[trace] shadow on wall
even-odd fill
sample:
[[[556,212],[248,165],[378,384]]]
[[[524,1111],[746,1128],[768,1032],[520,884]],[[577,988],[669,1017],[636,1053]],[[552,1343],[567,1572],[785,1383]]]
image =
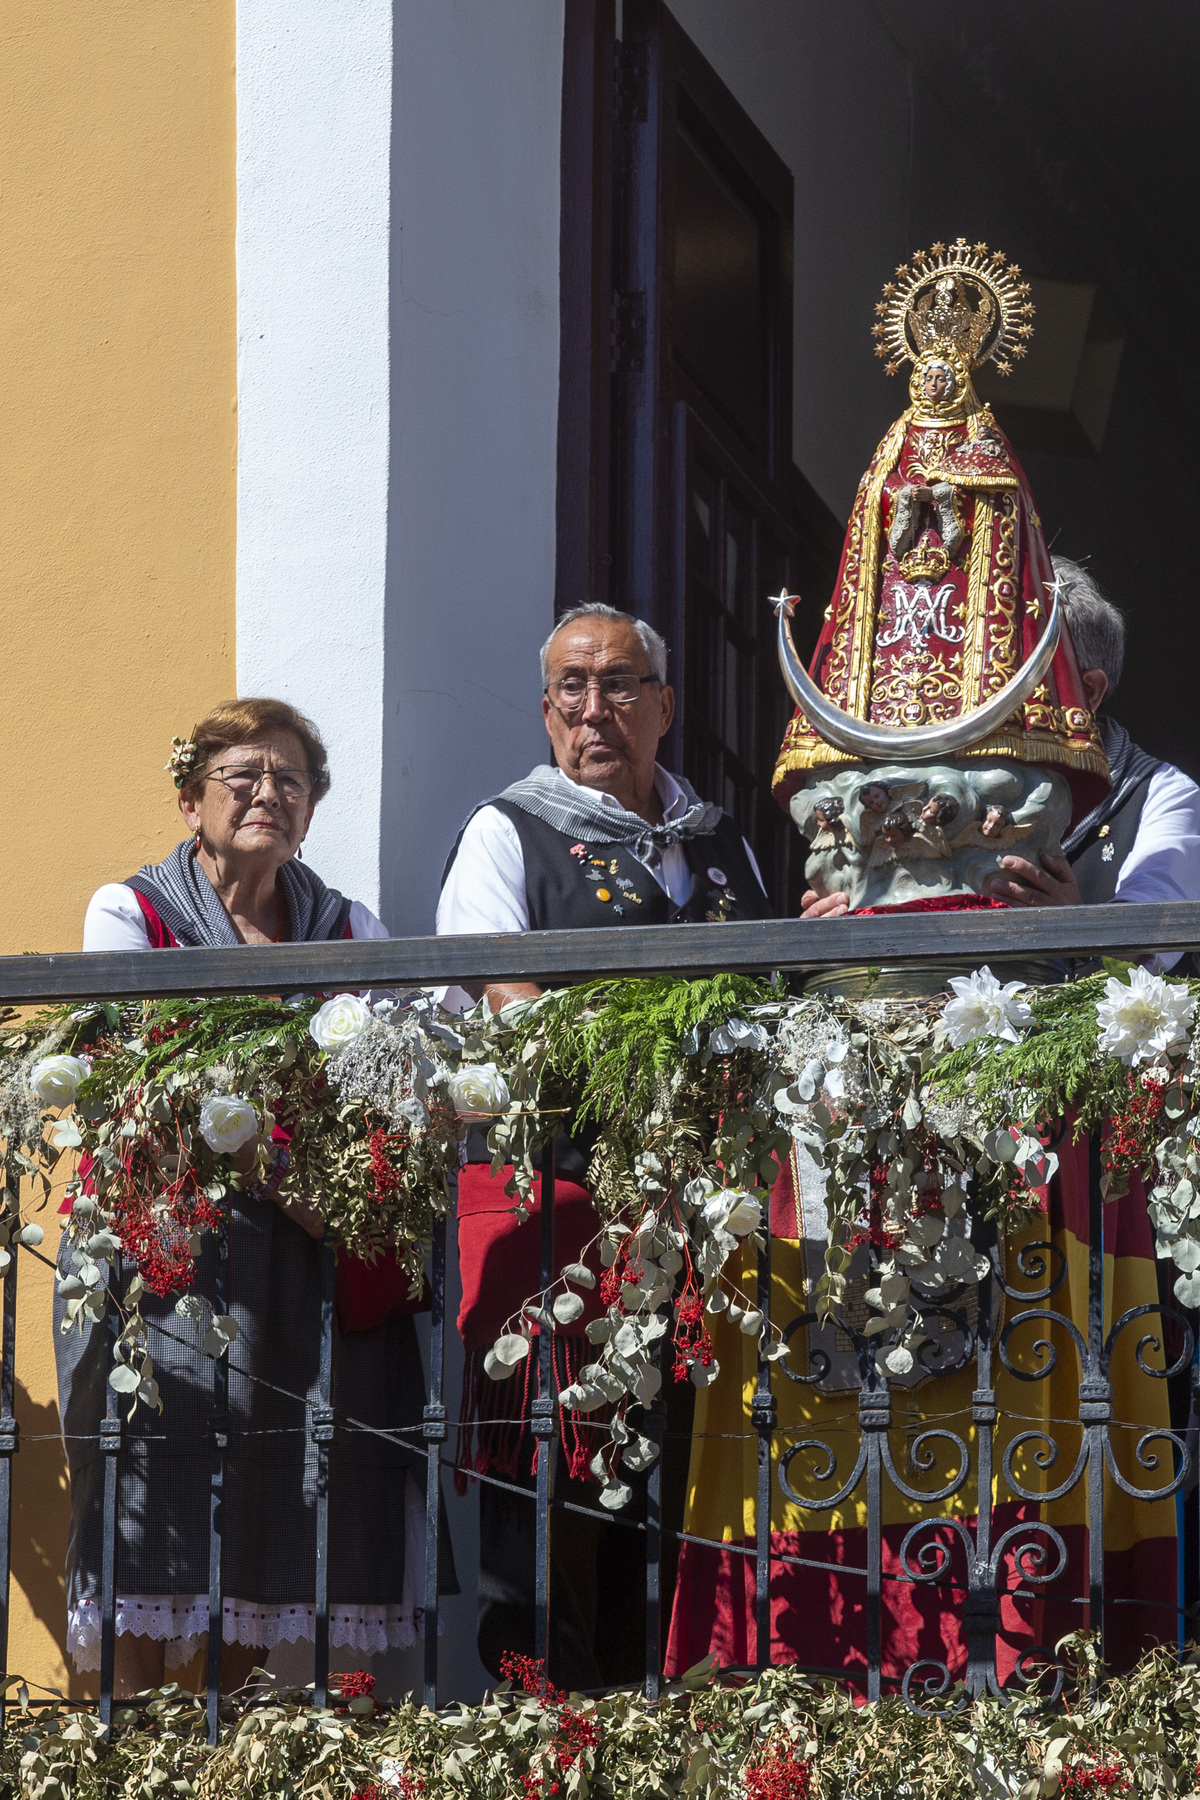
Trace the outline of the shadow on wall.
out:
[[[20,1449],[14,1465],[12,1532],[12,1570],[14,1610],[23,1602],[65,1659],[66,1610],[65,1595],[65,1549],[70,1520],[69,1489],[57,1402],[37,1403],[19,1378],[16,1385],[15,1410],[20,1426]],[[69,1692],[72,1698],[91,1698],[90,1677],[71,1674]]]

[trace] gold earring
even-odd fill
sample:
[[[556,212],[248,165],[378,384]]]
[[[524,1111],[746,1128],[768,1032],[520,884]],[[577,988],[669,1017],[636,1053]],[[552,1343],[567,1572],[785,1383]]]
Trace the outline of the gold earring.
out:
[[[193,841],[195,848],[199,849],[201,847],[202,839],[202,833],[201,828],[198,827],[195,832]]]
[[[303,855],[302,842],[297,846],[296,859],[303,862]]]

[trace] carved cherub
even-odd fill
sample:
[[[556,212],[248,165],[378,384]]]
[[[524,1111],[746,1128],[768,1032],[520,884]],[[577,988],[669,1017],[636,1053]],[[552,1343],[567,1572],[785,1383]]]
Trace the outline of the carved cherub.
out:
[[[975,846],[997,850],[1004,849],[1030,834],[1033,829],[1033,822],[1014,817],[1007,807],[999,804],[988,804],[982,819],[974,819],[951,840],[953,849]]]
[[[871,781],[860,788],[856,794],[859,810],[856,841],[861,848],[873,847],[879,838],[885,818],[899,800],[922,797],[925,791],[925,783],[912,783],[889,785],[879,781]]]
[[[949,795],[933,795],[921,809],[919,823],[909,846],[906,859],[932,858],[939,860],[950,860],[952,853],[951,846],[946,834],[947,827],[958,817],[959,803]]]
[[[908,860],[908,855],[916,829],[915,820],[902,808],[894,808],[883,817],[868,860],[868,868],[876,868],[900,861]]]
[[[845,847],[849,842],[849,834],[844,820],[845,804],[839,796],[824,796],[815,803],[813,816],[818,828],[811,841],[811,848],[815,853]]]

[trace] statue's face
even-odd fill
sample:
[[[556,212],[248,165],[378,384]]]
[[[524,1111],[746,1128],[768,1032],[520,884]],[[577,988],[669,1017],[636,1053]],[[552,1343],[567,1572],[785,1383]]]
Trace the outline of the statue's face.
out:
[[[1007,823],[1007,814],[1005,808],[992,806],[988,808],[982,825],[980,829],[983,837],[994,838],[1000,836],[1006,827]]]
[[[824,826],[828,827],[833,825],[842,815],[844,808],[843,801],[837,797],[830,797],[820,802],[815,809],[817,817]]]
[[[921,817],[926,823],[939,826],[948,824],[954,820],[958,810],[957,803],[951,798],[944,796],[934,796],[922,808]]]
[[[954,392],[955,384],[953,373],[944,362],[932,362],[925,368],[922,378],[921,389],[924,397],[934,403],[951,398]]]
[[[889,797],[888,790],[880,784],[872,783],[862,789],[859,796],[862,806],[870,812],[886,812],[889,804]]]

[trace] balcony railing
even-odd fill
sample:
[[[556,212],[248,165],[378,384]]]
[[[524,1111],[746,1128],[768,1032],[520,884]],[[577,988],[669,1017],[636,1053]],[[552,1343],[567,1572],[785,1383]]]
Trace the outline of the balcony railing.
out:
[[[553,985],[601,976],[826,970],[840,965],[917,964],[947,959],[972,967],[1004,957],[1052,957],[1077,966],[1099,956],[1181,952],[1200,948],[1200,904],[1179,903],[826,920],[715,924],[174,951],[169,955],[71,953],[0,958],[0,1005],[226,994],[328,992],[523,979]],[[1075,1339],[1080,1370],[1075,1418],[1083,1445],[1059,1494],[1081,1485],[1089,1528],[1085,1592],[1059,1596],[1102,1636],[1110,1605],[1105,1572],[1105,1475],[1135,1499],[1173,1495],[1189,1487],[1196,1447],[1172,1437],[1174,1469],[1149,1490],[1134,1489],[1113,1458],[1109,1365],[1116,1339],[1140,1312],[1107,1322],[1098,1153],[1093,1145],[1089,1188],[1087,1334],[1052,1310],[1061,1275],[1048,1245],[1041,1288],[1012,1290],[995,1245],[962,1360],[973,1357],[977,1376],[972,1406],[978,1522],[970,1529],[905,1481],[889,1455],[889,1390],[864,1354],[857,1400],[858,1439],[851,1478],[839,1492],[866,1491],[867,1566],[817,1564],[864,1594],[862,1664],[868,1695],[879,1696],[883,1682],[882,1589],[887,1580],[938,1583],[960,1609],[968,1645],[967,1692],[995,1686],[998,1570],[1010,1532],[993,1531],[993,1451],[998,1423],[994,1375],[1018,1323],[1062,1324]],[[424,1701],[437,1706],[440,1471],[452,1466],[444,1379],[446,1225],[435,1227],[429,1275],[432,1297],[428,1394],[419,1435],[426,1459]],[[415,1433],[382,1432],[333,1411],[334,1249],[324,1246],[319,1401],[297,1393],[317,1460],[315,1580],[315,1702],[326,1703],[329,1664],[329,1451],[335,1431],[411,1439]],[[0,1661],[7,1668],[13,1463],[20,1441],[15,1409],[17,1289],[22,1246],[4,1271],[0,1379]],[[216,1740],[221,1666],[223,1489],[230,1438],[227,1359],[215,1359],[212,1379],[208,1713],[210,1739]],[[106,1726],[112,1719],[118,1536],[124,1429],[112,1388],[98,1438],[105,1468],[100,1715]],[[777,1365],[761,1359],[748,1424],[758,1443],[755,1517],[769,1521],[773,1486],[814,1513],[836,1503],[797,1492],[789,1472],[804,1443],[782,1441],[772,1383],[783,1379]],[[591,1513],[614,1530],[637,1530],[645,1539],[646,1691],[654,1699],[661,1681],[662,1458],[647,1474],[644,1521]],[[555,1513],[579,1508],[553,1493],[552,1456],[541,1455],[536,1486],[537,1654],[546,1655],[553,1602],[550,1547]],[[774,1551],[765,1529],[751,1546],[711,1546],[753,1560],[758,1667],[771,1661],[772,1563],[813,1563]],[[883,1572],[881,1520],[886,1482],[922,1512],[901,1549],[899,1572]],[[529,1427],[536,1439],[553,1442],[559,1430],[550,1336],[542,1332]],[[1041,1552],[1016,1563],[1025,1591],[1036,1593],[1067,1572],[1067,1545],[1045,1525]],[[949,1581],[950,1550],[919,1546],[919,1534],[939,1525],[966,1549],[967,1583]],[[945,1691],[949,1671],[915,1662],[906,1673],[903,1690]],[[554,1208],[541,1209],[542,1285],[554,1278]],[[1022,1309],[993,1337],[990,1288],[994,1282]],[[1182,1592],[1161,1633],[1171,1642],[1195,1613]],[[770,1234],[759,1261],[758,1305],[770,1311]],[[1177,1368],[1191,1362],[1193,1327],[1181,1317]],[[646,1435],[662,1440],[661,1402],[645,1408]],[[553,1189],[552,1149],[542,1179]],[[1004,1458],[1009,1487],[1021,1490]],[[221,1291],[208,1297],[224,1312]]]

